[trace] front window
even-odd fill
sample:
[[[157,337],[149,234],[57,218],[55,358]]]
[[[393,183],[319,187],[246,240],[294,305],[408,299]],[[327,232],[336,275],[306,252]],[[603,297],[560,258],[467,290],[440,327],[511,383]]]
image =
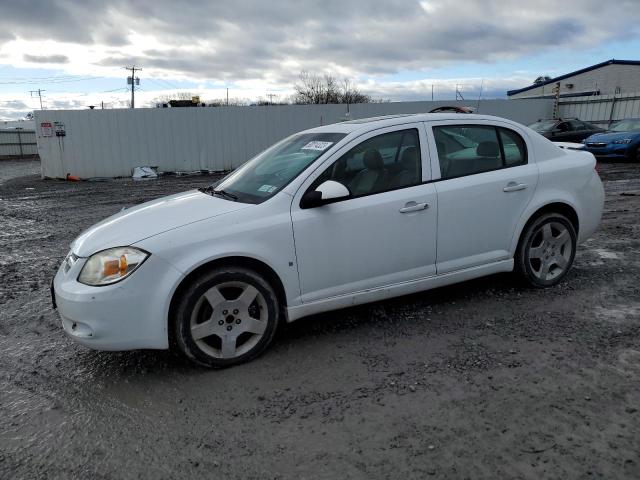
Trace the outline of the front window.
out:
[[[213,192],[224,198],[245,203],[261,203],[274,195],[287,185],[318,158],[330,149],[346,135],[345,133],[301,133],[289,137],[274,145],[249,161],[225,178],[216,186]]]
[[[640,131],[640,120],[623,120],[615,123],[610,127],[610,131],[617,132]]]
[[[329,167],[314,183],[311,188],[313,189],[325,181],[332,180],[348,187],[352,198],[369,195],[411,186],[421,183],[422,177],[419,134],[417,129],[408,129],[383,134],[367,139],[351,149]]]

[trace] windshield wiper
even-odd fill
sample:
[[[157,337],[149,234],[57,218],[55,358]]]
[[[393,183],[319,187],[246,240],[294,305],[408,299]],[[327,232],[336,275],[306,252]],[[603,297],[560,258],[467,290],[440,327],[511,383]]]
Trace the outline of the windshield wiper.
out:
[[[208,186],[206,187],[202,187],[198,189],[200,192],[212,195],[216,195],[228,198],[232,200],[237,201],[239,197],[234,194],[231,193],[224,190],[218,190],[213,186]]]
[[[215,195],[217,195],[228,198],[232,200],[237,201],[238,200],[238,196],[224,190],[220,190],[212,189],[211,192]]]

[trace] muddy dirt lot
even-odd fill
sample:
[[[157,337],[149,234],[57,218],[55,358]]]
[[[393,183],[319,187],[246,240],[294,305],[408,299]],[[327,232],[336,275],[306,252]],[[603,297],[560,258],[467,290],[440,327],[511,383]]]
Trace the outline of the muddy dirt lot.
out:
[[[640,164],[604,164],[600,170],[608,192],[602,228],[578,252],[574,269],[560,286],[543,292],[518,288],[510,275],[500,275],[372,305],[334,312],[300,321],[283,330],[273,348],[257,361],[221,372],[193,368],[167,352],[100,353],[80,347],[64,336],[49,298],[49,280],[73,238],[83,229],[128,205],[210,183],[213,177],[175,177],[137,183],[121,180],[102,183],[73,183],[39,180],[37,163],[0,162],[0,478],[260,478],[477,478],[640,479]]]

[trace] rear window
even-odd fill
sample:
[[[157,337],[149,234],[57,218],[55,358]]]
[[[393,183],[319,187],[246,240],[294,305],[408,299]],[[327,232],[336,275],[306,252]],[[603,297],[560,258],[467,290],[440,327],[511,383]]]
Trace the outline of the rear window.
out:
[[[537,132],[547,132],[552,130],[554,126],[557,122],[554,120],[542,120],[529,125],[529,129],[530,128]]]
[[[526,146],[521,136],[512,130],[500,127],[480,125],[433,126],[442,179],[455,178],[520,165],[527,163]]]

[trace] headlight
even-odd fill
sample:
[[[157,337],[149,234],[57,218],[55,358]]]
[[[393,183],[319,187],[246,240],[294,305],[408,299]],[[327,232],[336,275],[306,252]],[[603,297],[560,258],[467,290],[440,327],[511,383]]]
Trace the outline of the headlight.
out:
[[[615,144],[628,144],[632,142],[632,139],[630,138],[624,138],[626,139],[621,139],[615,140],[611,143]]]
[[[98,252],[88,258],[78,278],[78,282],[92,286],[100,286],[112,284],[120,281],[133,273],[148,257],[149,253],[139,249],[131,247],[117,247]]]

